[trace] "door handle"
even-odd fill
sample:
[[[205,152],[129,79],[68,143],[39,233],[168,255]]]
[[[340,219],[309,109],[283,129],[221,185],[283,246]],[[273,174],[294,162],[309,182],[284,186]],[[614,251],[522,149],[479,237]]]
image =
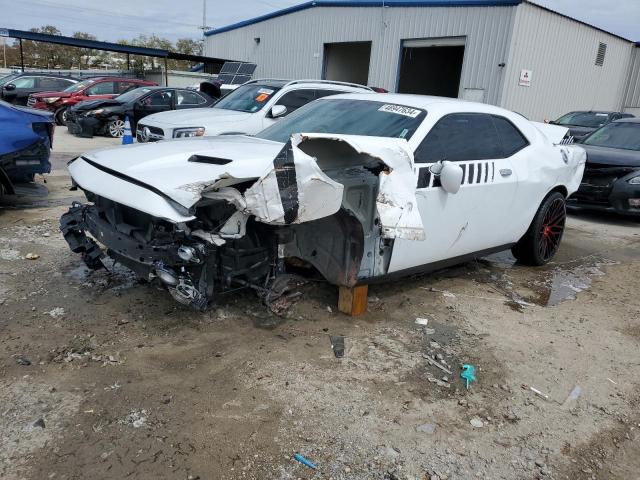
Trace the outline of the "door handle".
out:
[[[510,169],[500,169],[499,171],[502,177],[508,177],[512,175],[512,170]]]

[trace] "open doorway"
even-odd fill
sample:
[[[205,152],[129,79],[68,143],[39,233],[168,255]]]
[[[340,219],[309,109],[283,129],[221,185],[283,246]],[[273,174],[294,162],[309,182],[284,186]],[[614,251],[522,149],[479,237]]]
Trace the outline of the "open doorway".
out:
[[[464,37],[449,38],[409,40],[403,42],[401,55],[398,93],[408,93],[440,96],[458,98],[465,47],[465,41]]]
[[[356,83],[358,84],[367,85],[368,81],[371,50],[371,42],[342,42],[340,43],[328,43],[324,44],[324,52],[323,79]]]

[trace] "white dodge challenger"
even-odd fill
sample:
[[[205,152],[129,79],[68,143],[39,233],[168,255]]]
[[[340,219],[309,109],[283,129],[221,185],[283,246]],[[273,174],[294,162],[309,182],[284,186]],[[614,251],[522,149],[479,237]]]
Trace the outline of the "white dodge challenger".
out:
[[[432,270],[510,247],[519,262],[540,266],[551,260],[559,248],[565,224],[565,201],[580,185],[586,156],[581,147],[561,144],[566,128],[534,123],[515,113],[488,105],[435,97],[388,94],[345,94],[317,100],[256,135],[192,138],[142,145],[132,145],[89,152],[70,162],[68,167],[75,186],[83,190],[90,204],[75,203],[61,219],[61,229],[73,252],[81,254],[89,267],[100,268],[105,254],[96,241],[106,246],[106,254],[148,280],[161,282],[177,301],[203,310],[210,306],[217,292],[245,286],[271,299],[292,260],[315,268],[329,283],[348,288],[415,272]]]

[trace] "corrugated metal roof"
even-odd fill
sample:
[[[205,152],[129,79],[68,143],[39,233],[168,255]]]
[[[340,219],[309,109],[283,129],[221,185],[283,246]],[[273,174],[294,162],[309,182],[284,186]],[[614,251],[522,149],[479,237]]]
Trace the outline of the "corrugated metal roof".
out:
[[[0,29],[4,32],[2,36],[27,40],[66,45],[75,47],[146,56],[198,62],[211,63],[222,65],[227,60],[215,58],[205,57],[201,55],[194,55],[184,54],[163,49],[150,48],[123,44],[56,35],[11,29]]]
[[[205,32],[206,36],[214,35],[243,27],[310,8],[327,6],[330,7],[444,7],[479,6],[515,6],[520,4],[524,0],[383,0],[317,0],[310,1],[264,15]]]

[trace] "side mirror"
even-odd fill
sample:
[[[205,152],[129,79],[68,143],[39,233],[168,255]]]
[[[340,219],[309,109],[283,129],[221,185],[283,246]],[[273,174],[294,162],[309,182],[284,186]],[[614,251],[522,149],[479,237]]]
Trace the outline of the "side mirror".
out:
[[[441,185],[447,193],[456,194],[460,189],[464,173],[461,167],[455,163],[448,161],[441,161],[431,166],[430,170],[432,174],[439,176]]]
[[[15,84],[11,83],[9,83],[4,87],[6,91],[12,91],[16,89],[16,88]]]
[[[287,113],[287,109],[285,106],[281,105],[276,105],[272,107],[271,112],[271,117],[274,118],[278,118],[283,116]]]

